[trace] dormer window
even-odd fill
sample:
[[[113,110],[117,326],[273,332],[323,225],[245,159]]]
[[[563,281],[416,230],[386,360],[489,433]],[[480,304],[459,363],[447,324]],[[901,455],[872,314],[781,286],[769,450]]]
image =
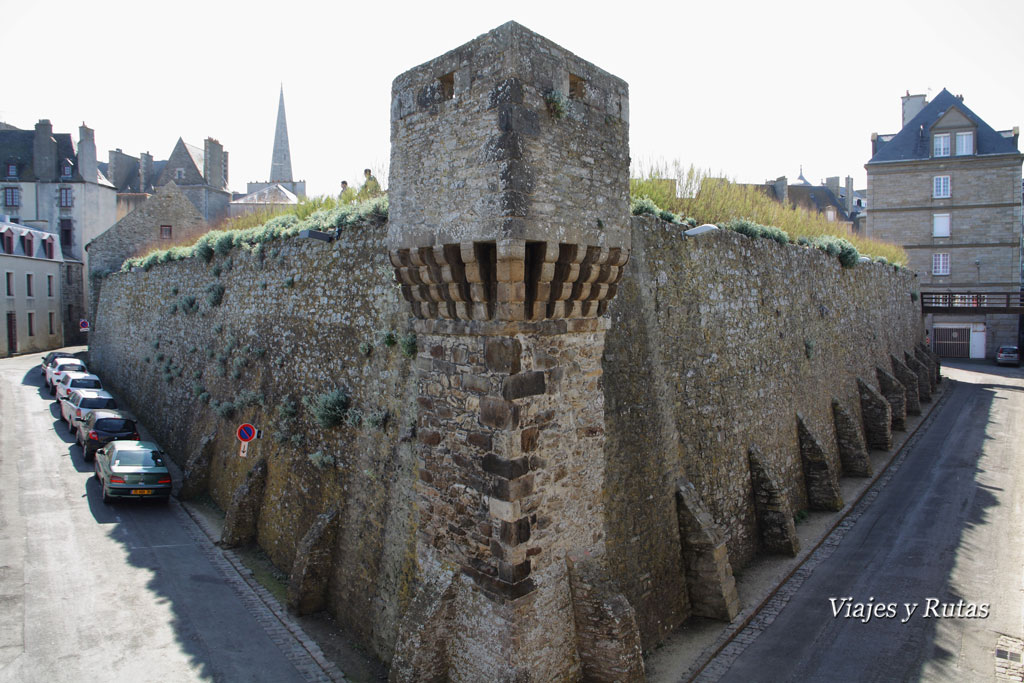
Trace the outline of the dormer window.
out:
[[[24,255],[29,257],[33,256],[33,238],[31,234],[28,234],[22,237],[22,244]]]
[[[935,134],[933,138],[933,157],[946,157],[950,156],[950,134],[946,133],[942,134]]]
[[[974,138],[972,130],[967,132],[960,132],[956,133],[956,153],[958,156],[974,154]]]
[[[6,164],[6,178],[17,178],[17,165],[13,163]]]
[[[72,166],[69,164],[63,164],[61,168],[61,174],[62,178],[70,178],[72,175]]]
[[[836,212],[834,207],[827,207],[825,212],[827,221],[832,222],[836,221]]]

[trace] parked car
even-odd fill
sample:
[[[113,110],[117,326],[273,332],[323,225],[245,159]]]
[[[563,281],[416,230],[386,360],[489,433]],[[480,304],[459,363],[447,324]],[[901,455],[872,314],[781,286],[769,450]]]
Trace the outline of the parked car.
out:
[[[81,389],[76,389],[71,391],[68,398],[60,401],[62,419],[66,422],[71,433],[75,434],[81,421],[88,417],[90,411],[98,409],[117,409],[118,405],[112,395],[103,390]]]
[[[110,443],[96,451],[94,469],[102,490],[102,499],[105,504],[111,503],[114,499],[133,498],[153,498],[169,500],[173,481],[165,462],[165,456],[155,443],[146,441],[123,441],[117,440]]]
[[[95,452],[112,441],[119,440],[136,441],[140,438],[135,419],[132,415],[124,411],[103,409],[93,409],[81,423],[80,427],[77,431],[76,440],[82,447],[84,460],[91,461],[95,456]]]
[[[72,389],[103,389],[102,384],[99,378],[95,375],[87,373],[66,371],[59,382],[55,385],[55,392],[56,400],[65,400]]]
[[[75,358],[74,353],[64,352],[50,352],[42,358],[40,369],[41,374],[45,377],[46,375],[46,369],[53,359],[58,358]]]
[[[62,379],[64,372],[88,372],[86,366],[80,359],[74,358],[54,358],[46,368],[46,383],[50,390],[51,395],[55,393],[55,385]]]
[[[1019,349],[1017,346],[1009,345],[1003,345],[998,348],[995,358],[995,363],[998,365],[1004,364],[1011,365],[1020,366],[1020,360]]]

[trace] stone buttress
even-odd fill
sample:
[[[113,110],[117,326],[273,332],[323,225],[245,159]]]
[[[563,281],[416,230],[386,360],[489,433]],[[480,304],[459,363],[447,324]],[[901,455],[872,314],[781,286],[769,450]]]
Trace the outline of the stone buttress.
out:
[[[604,546],[604,408],[601,360],[608,320],[604,315],[629,255],[628,200],[628,91],[625,83],[515,23],[509,23],[395,79],[392,90],[389,249],[397,280],[416,320],[419,458],[417,559],[420,587],[402,621],[391,672],[391,680],[642,680],[643,670],[635,613],[608,577]]]

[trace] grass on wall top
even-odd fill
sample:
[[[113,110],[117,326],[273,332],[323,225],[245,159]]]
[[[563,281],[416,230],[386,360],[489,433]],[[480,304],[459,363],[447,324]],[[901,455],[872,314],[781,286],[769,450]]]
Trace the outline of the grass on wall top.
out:
[[[303,200],[289,211],[275,214],[259,213],[245,216],[226,222],[221,229],[209,231],[190,244],[184,244],[165,249],[154,250],[141,257],[127,259],[119,270],[126,272],[137,266],[145,270],[156,264],[198,257],[208,262],[216,255],[225,255],[235,248],[260,249],[267,242],[291,238],[308,229],[326,231],[364,224],[382,224],[388,218],[388,199],[385,195],[355,204],[339,202],[336,198],[327,196]]]
[[[906,265],[907,259],[905,251],[897,245],[855,234],[844,225],[828,221],[823,215],[784,205],[772,199],[754,187],[739,184],[711,175],[692,166],[685,168],[676,160],[670,170],[665,163],[639,172],[639,178],[630,179],[630,190],[634,213],[649,213],[674,222],[711,223],[729,229],[753,224],[768,229],[762,236],[782,241],[774,230],[782,231],[791,242],[820,247],[832,253],[832,247],[826,249],[818,245],[835,245],[839,239],[851,244],[862,255],[896,265]],[[691,222],[679,217],[693,217]]]

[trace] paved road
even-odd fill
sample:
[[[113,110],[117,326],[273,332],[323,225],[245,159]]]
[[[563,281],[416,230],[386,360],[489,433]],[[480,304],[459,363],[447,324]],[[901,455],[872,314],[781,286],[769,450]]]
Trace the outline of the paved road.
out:
[[[115,681],[299,681],[317,677],[300,673],[265,628],[266,615],[246,604],[233,586],[240,580],[212,562],[214,550],[176,503],[103,505],[91,468],[59,418],[59,412],[44,389],[36,355],[0,360],[0,681],[60,683],[93,679]]]
[[[1019,369],[964,363],[943,369],[953,389],[915,440],[870,505],[857,508],[852,516],[778,595],[778,599],[730,644],[698,680],[751,681],[970,681],[1019,680],[1024,630],[1024,373]],[[883,604],[869,620],[864,604]]]

